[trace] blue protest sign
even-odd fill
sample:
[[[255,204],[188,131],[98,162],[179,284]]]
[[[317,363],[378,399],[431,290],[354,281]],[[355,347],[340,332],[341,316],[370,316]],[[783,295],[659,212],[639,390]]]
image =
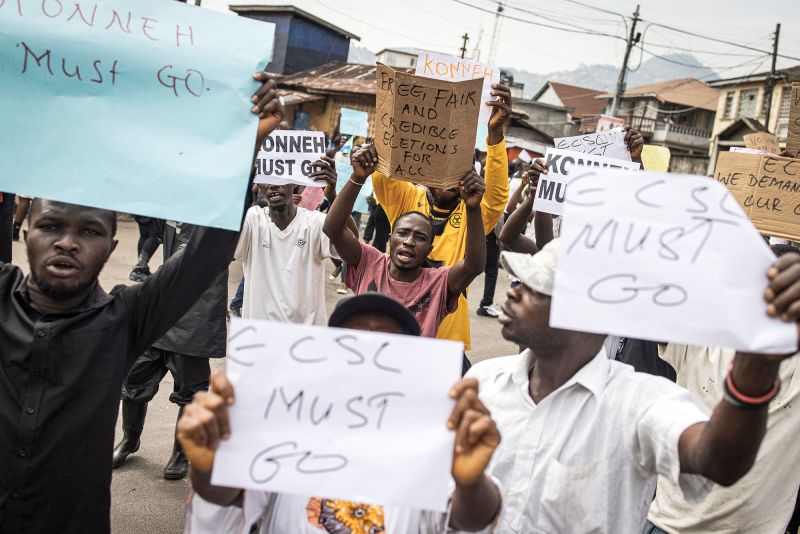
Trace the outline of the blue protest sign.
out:
[[[368,127],[369,123],[368,118],[368,113],[364,111],[353,110],[353,109],[343,107],[341,110],[341,115],[339,133],[342,134],[364,137],[368,137]]]
[[[238,229],[253,154],[258,118],[251,111],[250,97],[260,85],[251,77],[271,60],[274,25],[170,1],[155,0],[0,0],[0,171],[0,190],[220,228]]]
[[[348,157],[341,151],[335,155],[337,178],[336,192],[339,193],[353,173],[353,168]],[[360,213],[364,213],[368,212],[369,206],[366,199],[373,193],[373,186],[370,176],[365,182],[360,191],[356,200],[352,211]]]

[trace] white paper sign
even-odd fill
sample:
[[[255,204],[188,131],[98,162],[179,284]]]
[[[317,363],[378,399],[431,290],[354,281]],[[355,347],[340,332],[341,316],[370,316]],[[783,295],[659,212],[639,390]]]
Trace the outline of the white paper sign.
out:
[[[325,138],[323,132],[309,131],[275,130],[266,137],[260,148],[256,161],[256,170],[255,183],[263,183],[276,185],[295,184],[316,187],[323,187],[327,184],[323,181],[316,181],[307,177],[315,170],[314,163],[321,159],[325,152]]]
[[[627,161],[631,161],[630,153],[624,141],[625,133],[620,127],[602,132],[577,136],[557,138],[554,139],[554,145],[556,149],[560,149],[614,158]]]
[[[261,321],[232,319],[228,343],[227,374],[234,386],[236,401],[229,409],[232,437],[221,444],[216,456],[211,481],[217,485],[323,497],[444,512],[448,501],[454,434],[445,426],[453,405],[448,392],[460,377],[463,344],[419,337]]]
[[[545,158],[545,164],[549,174],[540,175],[533,207],[534,210],[557,215],[563,215],[563,205],[568,183],[572,180],[570,172],[574,167],[579,171],[581,166],[603,167],[636,170],[640,169],[640,164],[613,158],[580,153],[571,151],[548,148]]]
[[[518,155],[518,159],[526,163],[530,163],[532,160],[532,158],[529,153],[525,150],[521,150]]]
[[[566,202],[550,322],[552,327],[657,341],[725,347],[762,353],[787,353],[797,351],[797,326],[767,317],[763,293],[767,285],[766,273],[775,256],[724,185],[706,177],[675,174],[584,169],[573,174]]]
[[[731,147],[729,152],[736,153],[741,153],[761,155],[771,155],[771,153],[767,151],[758,149],[743,147]]]

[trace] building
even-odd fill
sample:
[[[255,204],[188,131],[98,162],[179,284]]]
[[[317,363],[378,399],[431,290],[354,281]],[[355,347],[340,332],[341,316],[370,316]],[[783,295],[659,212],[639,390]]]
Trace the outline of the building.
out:
[[[287,121],[292,128],[322,131],[332,135],[338,133],[340,111],[343,107],[369,112],[369,134],[374,135],[374,118],[376,102],[376,66],[338,62],[332,62],[282,78],[278,81],[279,91],[284,100]]]
[[[671,151],[670,171],[694,174],[706,174],[708,162],[708,150],[720,91],[694,78],[681,78],[679,79],[634,87],[627,89],[620,100],[617,116],[642,133],[646,143],[667,147]],[[599,97],[610,108],[614,94],[608,93]]]
[[[712,134],[712,143],[710,149],[710,170],[712,170],[719,152],[727,150],[734,146],[744,146],[743,136],[756,131],[768,131],[774,133],[779,139],[781,146],[785,148],[788,125],[791,89],[791,83],[800,81],[800,65],[794,67],[777,71],[778,80],[773,92],[769,124],[766,124],[766,109],[765,86],[770,73],[766,72],[733,78],[719,79],[708,83],[720,91]]]
[[[275,24],[275,41],[272,61],[266,67],[267,71],[282,74],[293,74],[334,61],[347,61],[351,38],[358,41],[359,37],[309,13],[290,5],[280,6],[252,5],[231,5],[230,9],[241,16]]]
[[[406,69],[411,68],[415,70],[419,53],[426,51],[418,48],[387,48],[378,52],[376,56],[376,62],[384,64],[395,69]]]
[[[521,99],[514,99],[513,106],[524,112],[529,116],[526,122],[540,131],[552,138],[569,136],[577,134],[579,122],[573,121],[570,117],[572,109],[560,106],[545,103],[540,101]]]
[[[571,125],[562,135],[568,136],[595,132],[598,118],[603,111],[606,105],[605,101],[596,98],[604,93],[604,91],[552,81],[547,81],[541,89],[533,96],[532,100],[560,108],[565,108],[569,110],[567,118]]]

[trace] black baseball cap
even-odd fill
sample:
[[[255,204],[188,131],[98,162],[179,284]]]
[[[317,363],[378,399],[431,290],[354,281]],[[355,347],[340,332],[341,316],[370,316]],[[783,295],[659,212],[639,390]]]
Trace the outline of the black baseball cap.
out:
[[[409,310],[397,301],[382,293],[376,292],[370,292],[350,297],[339,301],[329,319],[328,326],[337,327],[353,315],[361,313],[378,313],[390,316],[399,322],[407,335],[419,336],[421,332],[420,324]]]

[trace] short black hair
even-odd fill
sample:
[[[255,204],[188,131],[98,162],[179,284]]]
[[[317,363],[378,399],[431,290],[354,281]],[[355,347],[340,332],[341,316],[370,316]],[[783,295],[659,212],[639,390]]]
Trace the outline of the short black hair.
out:
[[[428,221],[431,230],[430,234],[431,238],[431,243],[434,238],[433,224],[431,221],[429,216],[417,210],[412,210],[414,211],[409,211],[402,214],[397,217],[393,226],[397,224],[397,222],[404,218],[409,216],[416,215],[421,217]]]
[[[89,208],[92,209],[97,209],[103,212],[104,216],[109,220],[111,231],[111,238],[115,237],[117,230],[117,219],[115,211],[98,208]],[[40,206],[43,199],[36,197],[31,202],[27,215],[27,222],[29,227],[30,227],[34,210]],[[62,204],[69,204],[64,202],[53,201]]]
[[[793,253],[800,254],[800,248],[789,244],[776,244],[771,246],[772,251],[778,258],[788,253]]]

